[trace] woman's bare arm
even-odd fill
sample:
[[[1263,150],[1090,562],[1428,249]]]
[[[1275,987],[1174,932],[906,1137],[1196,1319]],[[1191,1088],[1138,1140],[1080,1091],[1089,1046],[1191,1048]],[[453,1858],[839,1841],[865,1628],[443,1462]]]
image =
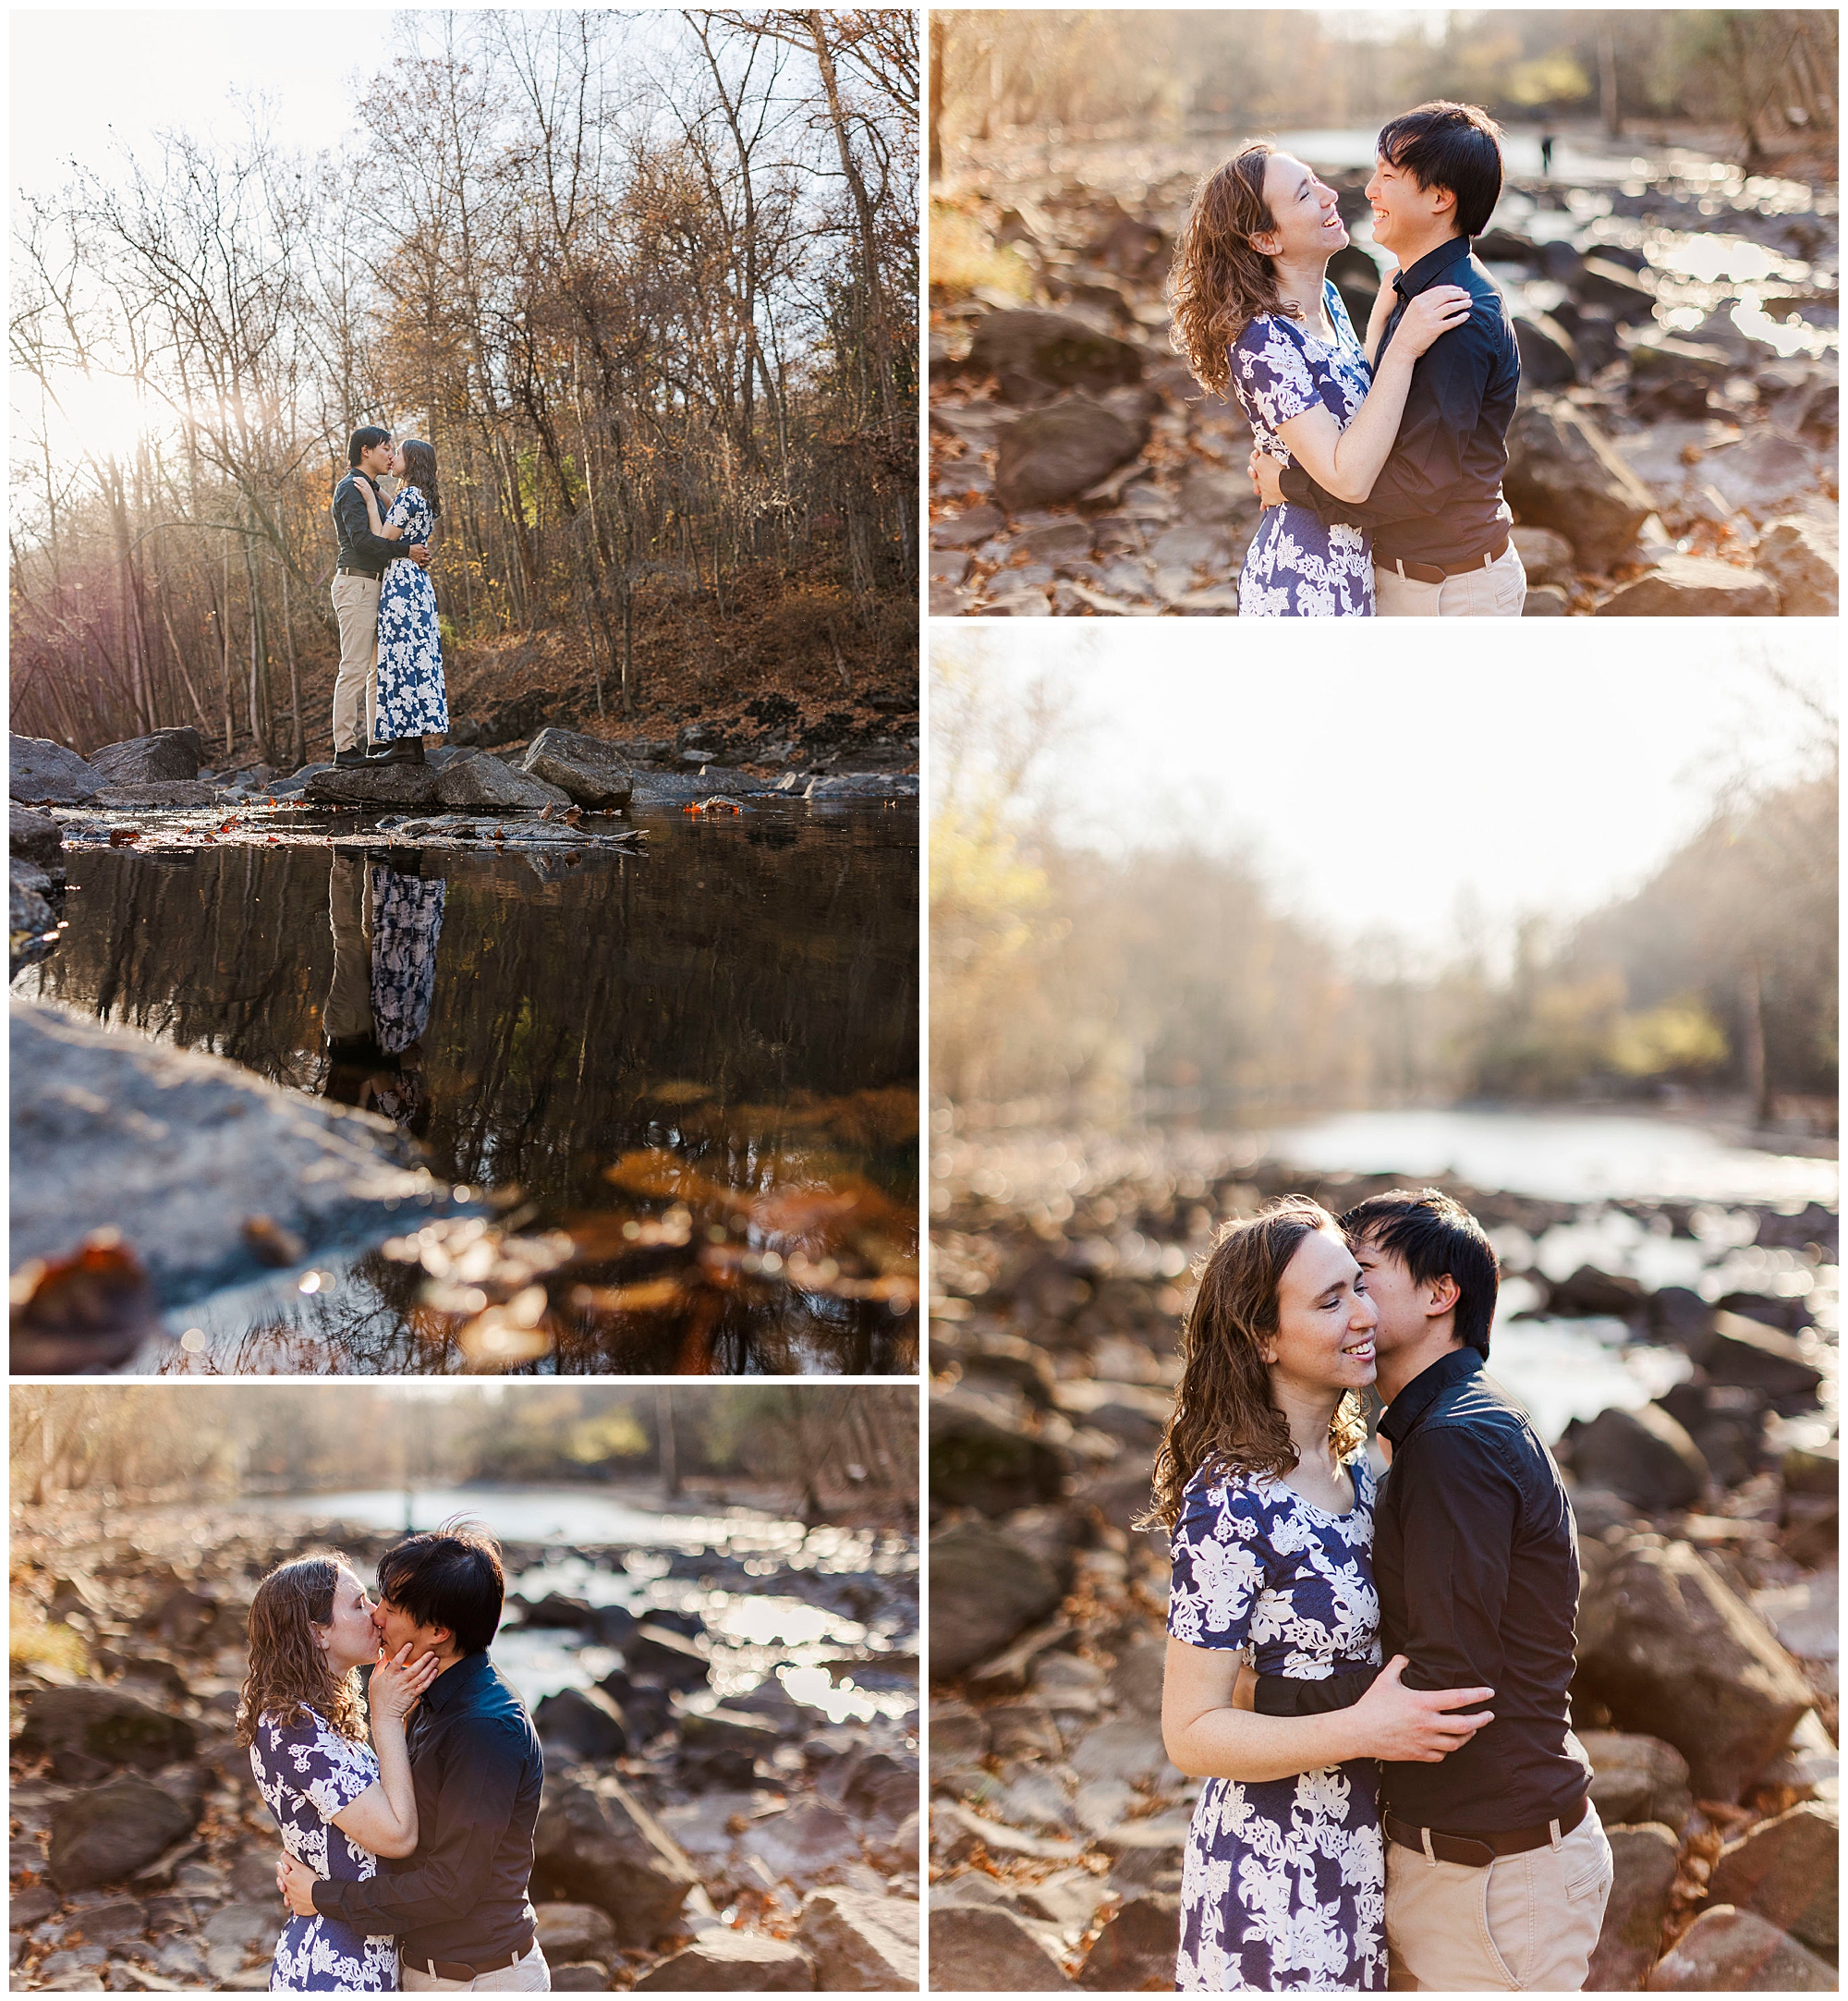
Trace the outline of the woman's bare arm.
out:
[[[398,541],[406,532],[403,524],[383,524],[378,506],[376,494],[371,482],[361,479],[357,482],[365,503],[371,532],[383,540]]]
[[[373,1745],[380,1767],[380,1778],[334,1818],[334,1824],[362,1848],[377,1856],[399,1858],[414,1853],[419,1842],[419,1816],[405,1731],[406,1714],[435,1676],[437,1663],[433,1654],[407,1665],[404,1648],[397,1659],[375,1666],[369,1693]]]

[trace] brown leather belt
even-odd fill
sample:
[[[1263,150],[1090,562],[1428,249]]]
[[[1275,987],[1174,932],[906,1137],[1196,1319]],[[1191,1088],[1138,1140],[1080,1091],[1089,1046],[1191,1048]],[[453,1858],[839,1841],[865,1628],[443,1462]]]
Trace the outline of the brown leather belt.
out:
[[[533,1949],[533,1939],[529,1938],[525,1946],[510,1954],[480,1965],[423,1959],[411,1963],[432,1977],[448,1981],[470,1983],[486,1974],[510,1968],[521,1962]]]
[[[1544,1848],[1576,1828],[1584,1819],[1588,1806],[1588,1794],[1575,1808],[1554,1822],[1536,1828],[1473,1836],[1453,1835],[1414,1825],[1388,1812],[1383,1817],[1384,1831],[1392,1842],[1428,1858],[1475,1867],[1485,1867],[1495,1860]]]
[[[382,572],[371,572],[359,568],[343,565],[336,565],[336,574],[347,576],[356,576],[367,578],[372,580],[381,580]]]
[[[1374,559],[1377,567],[1387,569],[1407,580],[1441,584],[1448,579],[1489,567],[1504,555],[1509,545],[1509,539],[1505,536],[1501,543],[1479,556],[1449,570],[1437,566],[1385,559],[1376,555]]]

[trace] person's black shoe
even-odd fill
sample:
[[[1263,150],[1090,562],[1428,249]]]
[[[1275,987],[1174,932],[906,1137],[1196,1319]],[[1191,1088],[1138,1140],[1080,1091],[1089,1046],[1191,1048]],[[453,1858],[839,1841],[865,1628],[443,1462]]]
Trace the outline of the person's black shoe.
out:
[[[424,746],[420,736],[391,742],[374,762],[384,763],[423,765],[426,762]]]
[[[364,747],[336,751],[333,761],[335,768],[354,768],[367,765],[376,762]]]

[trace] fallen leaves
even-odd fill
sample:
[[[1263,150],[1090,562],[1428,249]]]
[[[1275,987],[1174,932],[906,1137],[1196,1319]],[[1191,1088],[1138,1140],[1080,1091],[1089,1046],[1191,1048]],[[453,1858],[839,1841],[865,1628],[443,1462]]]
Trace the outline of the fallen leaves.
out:
[[[102,1229],[86,1236],[74,1252],[49,1260],[28,1260],[12,1276],[9,1284],[11,1366],[15,1373],[102,1373],[117,1367],[160,1325],[152,1286],[143,1265],[117,1230]]]

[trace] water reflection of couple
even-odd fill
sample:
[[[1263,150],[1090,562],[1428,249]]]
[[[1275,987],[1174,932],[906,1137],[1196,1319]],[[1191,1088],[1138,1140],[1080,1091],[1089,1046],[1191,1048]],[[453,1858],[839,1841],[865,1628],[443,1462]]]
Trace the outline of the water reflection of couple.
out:
[[[249,1749],[256,1781],[282,1833],[277,1882],[291,1912],[276,1946],[270,1986],[278,1991],[549,1990],[550,1978],[529,1892],[543,1770],[541,1747],[525,1706],[488,1657],[504,1605],[504,1577],[497,1546],[481,1531],[454,1523],[443,1531],[407,1538],[380,1561],[375,1605],[345,1559],[329,1553],[285,1562],[261,1582],[250,1607],[249,1671],[237,1716],[237,1741]],[[357,1670],[373,1668],[362,1700]]]
[[[1488,226],[1503,185],[1499,128],[1475,106],[1434,103],[1392,119],[1379,135],[1377,166],[1368,185],[1375,243],[1393,260],[1378,291],[1363,341],[1356,337],[1326,265],[1349,240],[1333,191],[1301,162],[1263,143],[1248,145],[1201,182],[1177,247],[1171,282],[1177,343],[1208,392],[1235,395],[1253,430],[1252,479],[1265,511],[1248,547],[1238,586],[1240,616],[1520,616],[1526,581],[1501,486],[1519,379],[1518,351],[1505,300],[1469,244]]]
[[[443,877],[425,878],[423,859],[415,851],[383,850],[376,856],[334,852],[331,867],[329,909],[334,963],[322,1019],[330,1060],[324,1095],[377,1113],[420,1138],[428,1129],[432,1109],[423,1074],[421,1039],[431,1013],[446,890]]]
[[[1590,1765],[1567,1719],[1579,1577],[1574,1523],[1556,1467],[1527,1418],[1484,1372],[1498,1284],[1496,1257],[1477,1219],[1434,1190],[1374,1197],[1339,1220],[1300,1196],[1222,1232],[1205,1266],[1184,1338],[1184,1375],[1156,1469],[1156,1520],[1169,1531],[1173,1561],[1163,1703],[1164,1744],[1179,1770],[1202,1778],[1183,1871],[1177,1987],[1193,1991],[1374,1991],[1393,1989],[1577,1991],[1583,1987],[1612,1883],[1612,1854],[1588,1795]],[[1377,1495],[1358,1394],[1372,1385],[1387,1403],[1379,1429],[1391,1469]]]

